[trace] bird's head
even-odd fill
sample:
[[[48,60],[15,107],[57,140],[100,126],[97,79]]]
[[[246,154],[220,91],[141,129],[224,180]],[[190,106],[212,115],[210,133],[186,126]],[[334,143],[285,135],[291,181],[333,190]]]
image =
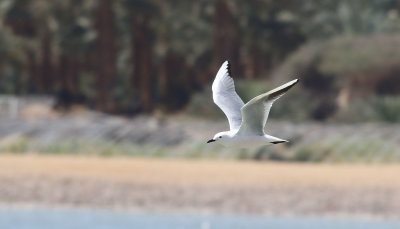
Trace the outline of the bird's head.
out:
[[[230,138],[230,137],[229,133],[225,132],[219,132],[221,133],[217,133],[216,136],[215,134],[213,138],[207,141],[207,143],[210,143],[218,141],[222,141],[228,138]]]

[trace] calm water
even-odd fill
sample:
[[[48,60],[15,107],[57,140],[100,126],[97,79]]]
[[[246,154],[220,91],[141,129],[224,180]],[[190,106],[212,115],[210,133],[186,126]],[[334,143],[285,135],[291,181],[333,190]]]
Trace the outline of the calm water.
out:
[[[322,228],[327,229],[339,228],[364,229],[396,229],[400,228],[400,221],[366,220],[350,220],[299,218],[280,218],[254,217],[230,215],[207,215],[144,213],[128,213],[108,211],[78,210],[57,210],[35,209],[8,209],[2,208],[0,211],[0,229],[89,229],[93,228],[98,229],[123,229],[127,228],[132,229],[263,229],[267,228],[282,229],[290,228],[303,229],[318,229]]]

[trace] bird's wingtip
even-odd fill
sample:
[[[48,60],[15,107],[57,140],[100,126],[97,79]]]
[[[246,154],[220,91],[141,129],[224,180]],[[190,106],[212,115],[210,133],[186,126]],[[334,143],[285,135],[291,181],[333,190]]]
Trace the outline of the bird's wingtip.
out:
[[[299,79],[297,78],[293,80],[288,83],[290,86],[291,87],[295,85],[299,82]]]
[[[229,75],[232,76],[231,68],[231,64],[230,64],[229,60],[225,61],[227,62],[227,70]]]

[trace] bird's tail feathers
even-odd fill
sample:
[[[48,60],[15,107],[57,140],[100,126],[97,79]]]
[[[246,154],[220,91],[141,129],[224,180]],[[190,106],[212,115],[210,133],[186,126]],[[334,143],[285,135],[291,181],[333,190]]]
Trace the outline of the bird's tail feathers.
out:
[[[290,142],[287,140],[281,139],[273,136],[269,136],[268,134],[267,138],[269,138],[269,142],[273,144],[276,144]]]

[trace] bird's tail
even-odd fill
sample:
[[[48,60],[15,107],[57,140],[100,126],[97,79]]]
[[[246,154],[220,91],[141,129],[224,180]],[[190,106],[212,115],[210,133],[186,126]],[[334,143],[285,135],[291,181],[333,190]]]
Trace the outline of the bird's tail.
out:
[[[276,137],[267,135],[268,138],[270,143],[274,144],[285,143],[290,141],[282,139]]]

